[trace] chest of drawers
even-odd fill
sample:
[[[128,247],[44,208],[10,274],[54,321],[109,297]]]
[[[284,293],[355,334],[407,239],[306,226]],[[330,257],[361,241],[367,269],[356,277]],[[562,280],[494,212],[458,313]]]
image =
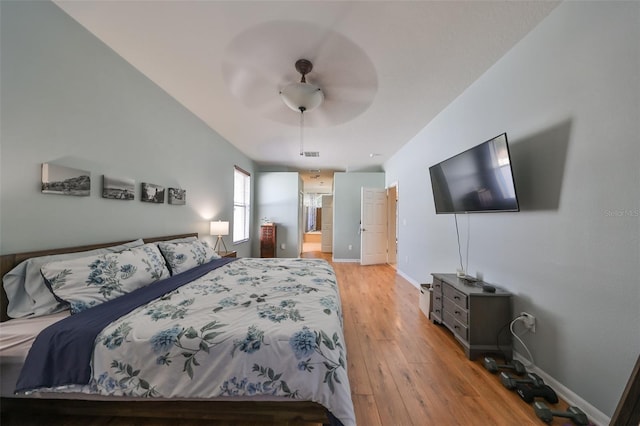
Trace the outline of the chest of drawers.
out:
[[[260,226],[260,258],[271,258],[276,257],[277,228],[275,224],[266,224]]]
[[[511,294],[504,290],[497,288],[495,293],[487,293],[482,290],[482,283],[471,283],[459,278],[454,274],[441,274],[433,273],[433,300],[430,317],[433,322],[442,324],[449,329],[460,343],[469,359],[473,359],[485,353],[494,352],[502,352],[511,357],[511,337],[508,326],[512,317]]]

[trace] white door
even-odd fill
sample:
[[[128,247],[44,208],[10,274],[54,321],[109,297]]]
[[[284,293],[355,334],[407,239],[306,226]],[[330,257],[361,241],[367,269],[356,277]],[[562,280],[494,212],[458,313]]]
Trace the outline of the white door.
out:
[[[362,188],[361,193],[361,258],[360,264],[365,265],[387,263],[387,198],[386,189],[368,188]]]
[[[333,235],[333,196],[329,195],[323,195],[322,198],[321,241],[321,251],[324,253],[332,253]]]

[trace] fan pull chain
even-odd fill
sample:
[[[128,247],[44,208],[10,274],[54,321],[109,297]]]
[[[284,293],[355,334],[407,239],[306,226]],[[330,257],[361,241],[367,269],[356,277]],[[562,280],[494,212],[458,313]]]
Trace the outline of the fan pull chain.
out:
[[[301,111],[300,120],[300,156],[304,156],[304,131],[303,133],[304,125],[304,113],[305,109],[304,107],[300,107],[300,113]]]

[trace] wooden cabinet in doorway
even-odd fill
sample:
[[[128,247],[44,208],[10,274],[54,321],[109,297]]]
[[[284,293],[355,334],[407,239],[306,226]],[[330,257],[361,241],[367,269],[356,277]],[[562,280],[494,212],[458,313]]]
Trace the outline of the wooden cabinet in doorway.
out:
[[[260,226],[260,258],[269,258],[276,257],[276,232],[277,228],[275,224],[265,224]]]

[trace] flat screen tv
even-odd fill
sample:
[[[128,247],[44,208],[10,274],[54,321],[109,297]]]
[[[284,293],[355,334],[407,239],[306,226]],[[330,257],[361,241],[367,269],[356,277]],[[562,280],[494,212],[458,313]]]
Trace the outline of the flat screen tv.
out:
[[[514,182],[506,132],[485,142],[432,166],[429,168],[436,214],[485,212],[513,212],[520,211]]]

